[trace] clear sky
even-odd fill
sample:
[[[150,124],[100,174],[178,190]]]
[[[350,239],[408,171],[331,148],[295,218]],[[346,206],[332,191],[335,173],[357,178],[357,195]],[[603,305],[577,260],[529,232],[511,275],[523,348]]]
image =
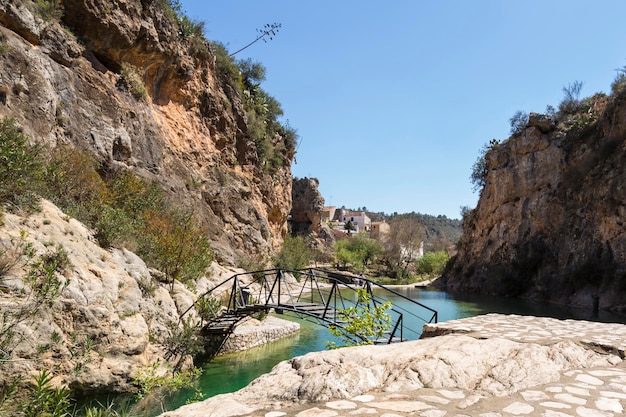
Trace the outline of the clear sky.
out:
[[[224,43],[232,53],[252,40],[266,23],[280,23],[282,27],[272,41],[259,42],[237,55],[238,60],[250,58],[266,66],[267,76],[261,87],[281,103],[286,121],[297,130],[301,140],[292,169],[295,177],[318,177],[325,204],[393,213],[417,212],[459,218],[461,206],[475,207],[478,198],[468,178],[481,146],[493,138],[502,140],[509,136],[509,119],[517,110],[543,112],[548,104],[557,107],[563,96],[562,88],[574,81],[583,81],[582,97],[601,91],[609,93],[617,69],[626,65],[626,0],[591,0],[435,0],[347,1],[254,0],[228,1],[182,0],[183,10],[193,19],[204,21],[206,38]]]

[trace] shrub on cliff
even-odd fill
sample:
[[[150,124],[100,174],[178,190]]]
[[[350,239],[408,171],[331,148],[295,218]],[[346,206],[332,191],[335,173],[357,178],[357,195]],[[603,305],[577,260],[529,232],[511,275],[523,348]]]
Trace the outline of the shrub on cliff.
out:
[[[148,263],[164,273],[166,282],[170,285],[170,293],[173,289],[175,280],[188,283],[202,276],[207,270],[213,259],[213,254],[208,239],[201,229],[197,227],[189,213],[179,212],[169,210],[165,212],[150,211],[145,214],[145,232],[138,250],[139,255]]]
[[[126,89],[136,100],[143,101],[147,99],[148,94],[141,75],[139,69],[129,63],[122,63],[120,74],[117,84],[118,88]]]
[[[91,220],[98,212],[106,197],[107,187],[96,170],[96,162],[89,154],[71,146],[65,145],[58,145],[51,153],[50,157],[45,167],[45,189],[42,195],[53,202],[69,215],[89,224]]]
[[[35,12],[45,20],[59,20],[63,15],[63,6],[60,0],[35,0],[34,2],[35,6]]]
[[[621,93],[626,87],[626,66],[616,69],[617,73],[611,85],[611,91],[613,95],[617,95]]]
[[[16,121],[11,118],[5,118],[0,121],[0,205],[13,210],[21,208],[30,209],[35,209],[38,205],[39,200],[38,193],[41,188],[43,173],[43,151],[40,146],[28,144],[28,139],[21,131]]]
[[[513,136],[518,136],[522,134],[523,130],[527,127],[529,118],[529,114],[523,111],[519,110],[509,119],[511,129],[510,130],[510,134]]]
[[[479,190],[482,190],[485,185],[486,180],[488,173],[488,169],[486,160],[486,156],[489,151],[496,147],[500,142],[493,138],[490,142],[483,145],[479,152],[479,155],[474,163],[472,167],[472,171],[470,176],[470,180],[473,185],[473,191],[475,192]]]
[[[560,113],[564,115],[574,114],[578,111],[581,103],[580,98],[580,94],[583,86],[583,82],[579,81],[575,81],[572,83],[567,84],[569,85],[563,87],[564,98],[559,104],[558,108]]]

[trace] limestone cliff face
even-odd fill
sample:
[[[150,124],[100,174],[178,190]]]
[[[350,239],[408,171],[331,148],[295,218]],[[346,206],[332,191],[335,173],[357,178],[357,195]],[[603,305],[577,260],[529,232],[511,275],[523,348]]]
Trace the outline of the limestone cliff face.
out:
[[[64,0],[60,21],[39,18],[30,1],[0,0],[0,117],[14,117],[34,140],[50,144],[69,143],[90,151],[108,172],[127,167],[145,178],[158,181],[183,208],[189,209],[208,227],[217,259],[226,264],[235,264],[239,258],[249,255],[267,255],[279,246],[287,230],[287,219],[291,205],[291,174],[289,161],[276,170],[267,170],[254,142],[248,136],[248,121],[239,95],[221,77],[211,50],[199,51],[193,41],[180,35],[177,28],[165,15],[157,0]],[[118,87],[123,63],[137,67],[147,91],[147,100],[139,100]]]
[[[324,206],[324,200],[318,189],[319,183],[317,179],[304,177],[300,179],[296,178],[293,180],[292,191],[292,206],[290,224],[291,222],[292,231],[296,234],[309,234],[319,232],[321,224],[321,216]]]
[[[438,284],[452,291],[479,292],[532,298],[604,309],[626,310],[626,95],[622,94],[608,98],[601,95],[591,97],[585,111],[556,124],[547,117],[532,114],[528,126],[521,134],[498,145],[486,155],[488,174],[477,206],[465,219],[461,246],[455,262]]]

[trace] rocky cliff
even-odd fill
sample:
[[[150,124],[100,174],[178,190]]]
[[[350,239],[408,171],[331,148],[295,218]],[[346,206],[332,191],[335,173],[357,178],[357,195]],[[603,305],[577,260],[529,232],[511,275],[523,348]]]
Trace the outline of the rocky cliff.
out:
[[[485,156],[487,174],[477,207],[465,217],[462,240],[455,262],[437,284],[451,291],[478,292],[531,298],[602,309],[626,310],[626,96],[623,91],[612,96],[597,95],[581,102],[577,113],[557,120],[547,116],[532,114],[526,127],[519,134],[493,147]]]
[[[40,212],[24,216],[5,212],[0,219],[0,310],[0,352],[1,356],[0,389],[17,375],[26,376],[45,368],[55,376],[55,382],[70,387],[77,392],[123,392],[136,389],[135,378],[153,367],[158,375],[169,373],[178,365],[185,369],[193,364],[179,316],[191,306],[199,295],[241,270],[225,268],[214,262],[206,276],[196,280],[191,288],[178,282],[171,288],[158,280],[161,273],[150,268],[135,254],[125,249],[103,249],[97,244],[93,232],[76,220],[66,215],[50,202],[43,200]],[[273,318],[262,324],[255,320],[244,322],[226,342],[225,350],[240,350],[288,336],[299,330],[299,324]],[[40,277],[42,263],[56,259],[61,247],[65,256],[64,267],[50,275],[50,281]],[[52,286],[60,283],[58,294],[39,303],[36,295],[45,285]],[[191,309],[189,316],[190,323],[200,322],[196,309]],[[34,291],[34,280],[42,284]]]
[[[251,121],[241,94],[224,75],[215,46],[198,34],[185,33],[182,21],[172,17],[168,2],[160,0],[65,0],[60,2],[0,0],[0,117],[14,117],[33,140],[54,146],[60,143],[70,144],[89,151],[100,162],[102,174],[128,168],[141,176],[158,182],[181,207],[193,211],[198,220],[207,227],[217,259],[223,263],[234,264],[243,256],[266,256],[279,246],[287,230],[287,219],[291,204],[291,162],[293,151],[278,133],[267,139],[270,146],[283,149],[280,162],[269,168],[267,153],[250,133]]]

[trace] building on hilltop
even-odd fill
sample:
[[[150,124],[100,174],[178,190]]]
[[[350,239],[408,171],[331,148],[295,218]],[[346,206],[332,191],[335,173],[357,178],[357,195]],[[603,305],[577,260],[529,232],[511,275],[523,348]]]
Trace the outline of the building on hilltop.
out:
[[[336,212],[335,217],[339,216],[339,220],[345,224],[349,222],[355,227],[355,232],[364,231],[370,232],[371,226],[371,220],[362,210],[361,212],[345,210],[346,209],[341,209]]]
[[[381,222],[371,222],[370,238],[379,240],[383,241],[387,237],[389,236],[390,232],[390,227],[389,223],[383,221]]]
[[[321,217],[321,221],[325,223],[332,223],[332,228],[335,230],[339,230],[344,233],[348,233],[352,232],[357,233],[365,231],[366,232],[370,232],[372,223],[370,218],[362,211],[354,211],[343,209],[345,208],[338,209],[334,206],[325,206],[322,211]],[[344,229],[348,223],[352,226],[351,230]]]

